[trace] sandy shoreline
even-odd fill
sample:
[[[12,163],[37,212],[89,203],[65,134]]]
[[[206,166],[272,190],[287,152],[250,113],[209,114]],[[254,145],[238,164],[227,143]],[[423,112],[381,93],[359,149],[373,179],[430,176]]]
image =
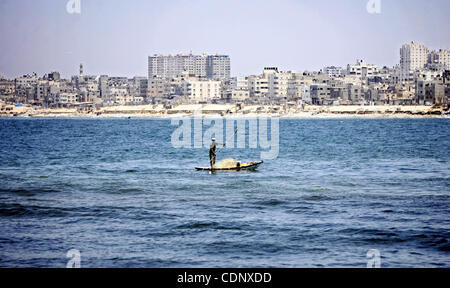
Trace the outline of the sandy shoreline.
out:
[[[179,105],[171,107],[166,107],[159,105],[123,106],[105,107],[94,109],[60,108],[46,109],[26,106],[22,107],[17,107],[10,105],[2,105],[0,112],[0,117],[36,117],[93,118],[150,118],[161,119],[179,117],[210,117],[214,118],[221,117],[241,118],[274,117],[292,119],[319,118],[423,118],[450,118],[448,107],[414,106],[310,106],[287,106],[283,105],[265,106],[239,106],[232,104],[221,105],[219,104],[193,104],[191,105]]]

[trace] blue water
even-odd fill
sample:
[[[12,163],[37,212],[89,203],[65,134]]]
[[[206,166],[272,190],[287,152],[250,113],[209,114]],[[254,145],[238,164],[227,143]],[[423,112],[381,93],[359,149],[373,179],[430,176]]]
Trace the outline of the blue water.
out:
[[[450,267],[450,119],[343,119],[280,120],[280,153],[277,159],[268,161],[255,172],[229,172],[210,174],[193,170],[195,166],[208,164],[208,149],[173,149],[170,140],[174,129],[169,120],[129,119],[0,119],[0,267],[66,267],[66,254],[71,248],[81,251],[81,267],[366,267],[368,249],[380,250],[382,267]],[[259,149],[237,149],[220,152],[219,158],[233,157],[244,160],[259,160]]]

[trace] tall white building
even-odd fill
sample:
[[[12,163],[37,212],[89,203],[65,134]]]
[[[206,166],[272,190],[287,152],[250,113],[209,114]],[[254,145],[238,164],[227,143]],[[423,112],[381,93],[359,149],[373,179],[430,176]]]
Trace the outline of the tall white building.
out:
[[[428,62],[429,49],[425,45],[412,42],[402,46],[400,50],[400,58],[401,80],[404,81],[409,81],[413,80],[413,73],[417,70],[423,69]]]
[[[442,49],[438,50],[430,51],[425,45],[412,42],[407,44],[403,45],[400,51],[400,81],[413,81],[414,77],[417,73],[427,69],[437,71],[450,70],[450,51]]]
[[[198,77],[204,77],[216,80],[222,80],[230,78],[230,57],[226,55],[209,55],[180,54],[176,55],[157,55],[149,56],[148,61],[148,78],[151,79],[155,77],[159,77],[167,79],[172,79],[180,76],[186,73]]]
[[[201,71],[197,71],[196,66],[197,68],[196,57],[193,55],[180,55],[182,54],[174,56],[172,55],[162,56],[164,55],[157,55],[149,56],[148,63],[148,79],[157,78],[155,77],[169,79],[174,78],[181,75],[184,71],[188,71],[191,74],[199,74],[200,77]]]
[[[206,58],[206,77],[215,80],[224,80],[230,78],[231,74],[231,69],[230,65],[231,65],[229,56],[225,55],[208,55]]]

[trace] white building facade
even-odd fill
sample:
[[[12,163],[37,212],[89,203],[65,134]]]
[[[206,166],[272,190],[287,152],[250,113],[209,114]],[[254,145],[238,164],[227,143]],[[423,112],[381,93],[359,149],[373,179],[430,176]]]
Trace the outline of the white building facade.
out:
[[[347,70],[348,75],[353,75],[358,77],[359,78],[364,79],[372,77],[378,74],[379,70],[377,66],[376,65],[368,64],[363,60],[357,60],[357,61],[356,65],[348,65]]]
[[[207,102],[216,99],[221,99],[222,96],[221,91],[221,81],[200,79],[195,77],[185,79],[182,83],[182,95],[194,101],[198,101],[202,102],[203,101]]]
[[[326,67],[322,70],[323,72],[323,74],[327,75],[327,76],[332,78],[341,77],[345,75],[345,71],[341,67],[329,66],[331,67]]]
[[[179,54],[177,55],[157,55],[149,56],[148,61],[148,78],[150,79],[155,77],[159,77],[167,79],[172,79],[180,76],[185,73],[199,77],[203,77],[216,80],[222,80],[230,78],[231,61],[229,56],[225,55],[209,55]]]
[[[413,81],[413,73],[418,70],[423,69],[428,62],[429,49],[425,45],[412,42],[402,46],[400,50],[400,57],[401,81]]]

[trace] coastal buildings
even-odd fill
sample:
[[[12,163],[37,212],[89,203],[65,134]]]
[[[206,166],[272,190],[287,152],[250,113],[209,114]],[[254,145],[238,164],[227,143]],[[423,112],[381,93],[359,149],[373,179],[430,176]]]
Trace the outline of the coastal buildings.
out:
[[[367,64],[364,60],[360,60],[358,59],[356,64],[354,65],[348,65],[347,70],[348,75],[353,75],[358,77],[362,79],[366,79],[370,77],[372,77],[378,74],[379,72],[378,67],[375,65]]]
[[[0,77],[0,100],[2,100],[4,102],[9,102],[12,100],[14,100],[15,92],[15,85],[14,81],[5,79],[2,77]]]
[[[341,67],[330,66],[328,67],[323,68],[322,72],[329,77],[333,78],[340,77],[344,76],[345,75],[345,71]]]
[[[15,84],[15,92],[16,94],[15,101],[21,103],[40,104],[37,102],[36,95],[38,77],[36,73],[32,73],[34,74],[29,74],[19,77],[14,80]]]
[[[235,83],[232,84],[233,88],[240,89],[248,89],[249,85],[249,77],[245,76],[235,77]]]
[[[148,83],[148,99],[152,101],[153,102],[160,102],[165,99],[169,98],[171,90],[170,81],[167,79],[162,77],[156,76],[151,77],[153,78],[149,78]]]
[[[248,89],[244,88],[236,88],[238,89],[233,89],[231,95],[231,100],[233,101],[244,102],[249,99],[250,99],[250,93]]]
[[[264,68],[264,74],[268,81],[268,97],[275,100],[287,100],[287,94],[289,83],[290,78],[292,77],[290,72],[284,72],[278,71],[278,68]]]
[[[133,98],[130,94],[128,89],[127,86],[123,85],[113,85],[109,90],[109,95],[108,99],[109,101],[108,105],[119,105],[132,104],[133,102]]]
[[[448,50],[442,49],[430,51],[425,45],[412,42],[402,46],[400,50],[400,65],[401,75],[400,77],[401,81],[414,81],[414,73],[418,71],[427,70],[433,70],[442,72],[446,70],[450,70],[450,51]]]
[[[100,99],[101,97],[102,101],[107,102],[108,100],[108,94],[109,84],[108,86],[109,77],[106,75],[101,75],[98,79],[99,91]]]
[[[181,76],[184,72],[199,77],[203,77],[214,80],[224,80],[230,78],[231,63],[229,55],[209,55],[205,54],[201,55],[187,54],[179,54],[177,55],[154,55],[148,57],[148,78],[160,77],[164,79],[172,79]]]
[[[148,78],[150,79],[155,77],[159,77],[165,79],[171,79],[182,75],[185,71],[191,74],[201,77],[206,77],[206,56],[201,55],[183,54],[176,55],[157,55],[149,56],[148,61]]]
[[[24,76],[16,78],[15,80],[16,88],[20,89],[23,88],[30,87],[37,84],[38,78],[37,74],[35,73],[31,74],[25,75]]]
[[[202,102],[212,100],[217,100],[222,98],[221,89],[221,82],[216,80],[202,79],[198,77],[192,76],[194,77],[188,77],[182,81],[182,86],[181,91],[183,96],[192,101]]]
[[[74,105],[78,103],[78,97],[77,93],[71,92],[64,92],[60,93],[55,96],[55,102],[56,106],[61,106],[59,107]]]
[[[448,50],[438,49],[440,50],[431,51],[428,55],[428,62],[427,67],[432,70],[439,71],[446,70],[450,70],[450,51]]]
[[[450,104],[450,73],[448,71],[441,76],[434,78],[427,78],[426,75],[420,75],[416,81],[415,91],[414,98],[414,103],[422,105],[445,104]]]
[[[210,79],[217,80],[225,80],[230,78],[231,76],[231,66],[230,57],[226,55],[209,55],[207,56],[206,57],[206,77]]]
[[[323,105],[325,100],[330,98],[331,93],[330,91],[330,87],[326,84],[321,83],[311,84],[310,86],[311,104],[316,105]]]
[[[423,69],[428,62],[428,58],[429,50],[425,45],[412,42],[402,46],[400,50],[400,57],[401,79],[403,81],[408,81],[412,80],[412,73],[417,70]]]
[[[267,74],[262,74],[264,75],[256,76],[249,76],[248,79],[248,89],[251,97],[258,99],[264,98],[267,94],[269,89],[268,86],[268,81]]]
[[[420,104],[431,105],[448,103],[450,87],[448,78],[450,65],[450,52],[444,49],[430,50],[426,46],[414,43],[404,44],[400,51],[400,65],[379,68],[360,59],[354,64],[349,64],[346,69],[334,66],[328,66],[319,71],[302,72],[282,71],[276,67],[266,67],[259,75],[246,75],[230,78],[230,57],[225,55],[204,55],[184,54],[163,56],[157,55],[149,57],[149,77],[113,77],[106,75],[86,75],[84,66],[80,65],[78,75],[64,80],[58,72],[51,72],[41,77],[34,73],[9,80],[0,77],[0,100],[9,104],[19,103],[47,107],[93,107],[125,105],[161,104],[165,107],[175,104],[231,103],[247,105],[275,105],[282,104],[287,106],[304,105],[409,105]]]
[[[110,77],[107,83],[106,102],[110,105],[138,105],[146,103],[147,98],[148,80],[144,77],[135,77],[131,79],[124,77]]]
[[[129,80],[130,92],[133,96],[133,102],[136,103],[142,103],[147,102],[148,84],[149,83],[148,78],[144,77],[137,77],[137,76]]]

